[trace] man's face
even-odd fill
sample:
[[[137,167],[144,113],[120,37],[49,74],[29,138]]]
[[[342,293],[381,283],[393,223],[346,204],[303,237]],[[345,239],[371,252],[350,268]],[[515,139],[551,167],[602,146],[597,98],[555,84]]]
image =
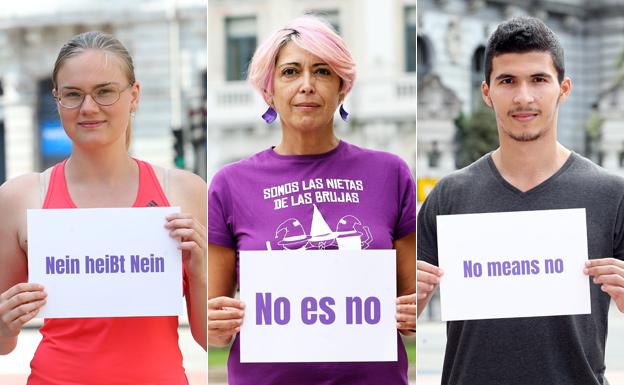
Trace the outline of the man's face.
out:
[[[489,86],[483,81],[482,86],[482,92],[485,103],[494,109],[501,141],[507,137],[517,142],[526,142],[535,141],[548,135],[556,140],[556,130],[558,107],[560,101],[564,101],[570,93],[571,87],[571,82],[569,78],[564,79],[562,83],[558,84],[557,73],[551,55],[547,52],[532,51],[525,53],[509,53],[496,56],[493,59]]]

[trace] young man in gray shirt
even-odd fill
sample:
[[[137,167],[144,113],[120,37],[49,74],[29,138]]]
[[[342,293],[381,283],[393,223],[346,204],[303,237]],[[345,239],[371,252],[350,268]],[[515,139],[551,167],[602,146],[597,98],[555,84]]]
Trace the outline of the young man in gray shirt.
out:
[[[610,174],[557,142],[557,120],[559,104],[565,101],[572,89],[571,80],[564,76],[564,59],[563,50],[555,34],[537,18],[521,17],[502,23],[489,39],[485,54],[485,80],[482,84],[483,99],[495,112],[498,129],[500,146],[471,165],[442,179],[431,192],[418,214],[417,272],[418,314],[424,309],[444,273],[438,267],[436,215],[576,208],[586,208],[589,259],[584,272],[591,277],[591,314],[581,315],[455,321],[447,323],[447,343],[441,384],[461,385],[606,385],[604,357],[610,299],[624,313],[624,179]],[[510,229],[521,239],[523,235],[522,229]]]

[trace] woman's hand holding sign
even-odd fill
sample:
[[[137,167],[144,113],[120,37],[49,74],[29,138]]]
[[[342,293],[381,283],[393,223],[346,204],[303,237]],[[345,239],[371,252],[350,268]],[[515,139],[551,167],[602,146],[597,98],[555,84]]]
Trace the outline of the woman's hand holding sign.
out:
[[[417,316],[416,315],[416,293],[412,294],[398,297],[396,301],[397,304],[396,309],[396,313],[397,327],[404,335],[408,335],[412,333],[416,327]]]
[[[46,302],[47,293],[44,290],[43,286],[33,283],[20,283],[13,286],[0,295],[0,336],[5,337],[16,337],[21,330],[23,325],[35,317],[41,308]]]
[[[624,312],[624,261],[614,258],[590,259],[585,264],[584,273],[593,277],[593,283],[601,285],[601,290],[610,295],[620,312]]]
[[[235,334],[239,332],[243,321],[244,311],[244,304],[242,301],[225,296],[221,296],[208,300],[208,331],[209,345],[222,347],[228,345]]]
[[[207,251],[206,246],[207,242],[206,237],[206,228],[196,219],[190,213],[176,213],[166,216],[167,222],[165,227],[170,230],[171,237],[180,238],[181,242],[179,247],[183,252],[183,260],[184,270],[191,279],[195,278],[205,280],[206,274],[206,259]]]
[[[188,213],[175,213],[167,216],[165,227],[169,230],[172,237],[180,239],[180,243],[178,247],[182,252],[183,267],[188,279],[189,284],[185,294],[193,338],[206,350],[206,306],[207,272],[207,237],[204,217],[200,221],[201,215],[195,211],[195,215]]]

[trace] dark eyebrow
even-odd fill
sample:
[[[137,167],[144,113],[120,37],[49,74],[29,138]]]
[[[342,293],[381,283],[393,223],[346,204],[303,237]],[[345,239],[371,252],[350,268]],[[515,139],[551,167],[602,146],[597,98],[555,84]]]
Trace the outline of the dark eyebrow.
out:
[[[546,73],[536,73],[531,75],[532,78],[539,77],[545,78],[552,79],[552,76],[550,74]]]
[[[103,83],[95,84],[93,88],[97,88],[113,84],[118,85],[120,84],[117,82],[107,82]],[[69,89],[82,90],[81,88],[73,86],[65,86],[61,88],[64,89]]]
[[[496,80],[500,80],[508,78],[515,78],[515,76],[510,74],[506,74],[504,73],[499,75],[494,79]]]

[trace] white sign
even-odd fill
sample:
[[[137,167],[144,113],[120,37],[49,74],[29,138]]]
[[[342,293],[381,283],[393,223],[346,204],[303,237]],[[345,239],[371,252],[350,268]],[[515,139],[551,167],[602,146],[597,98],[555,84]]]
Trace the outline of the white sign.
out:
[[[306,362],[397,361],[396,296],[396,250],[367,250],[363,251],[327,250],[308,250],[304,251],[240,251],[240,299],[246,304],[244,319],[240,334],[241,362]]]
[[[158,208],[119,208],[27,210],[28,236],[28,260],[29,282],[42,284],[48,294],[47,302],[38,316],[49,318],[84,317],[147,316],[182,315],[182,269],[181,252],[177,247],[180,242],[169,235],[169,230],[164,228],[166,215],[180,211],[178,207],[162,207]]]
[[[445,271],[440,283],[441,317],[443,321],[456,320],[503,318],[581,314],[591,313],[589,280],[583,271],[588,255],[585,209],[568,209],[564,210],[553,210],[437,216],[439,266]]]

